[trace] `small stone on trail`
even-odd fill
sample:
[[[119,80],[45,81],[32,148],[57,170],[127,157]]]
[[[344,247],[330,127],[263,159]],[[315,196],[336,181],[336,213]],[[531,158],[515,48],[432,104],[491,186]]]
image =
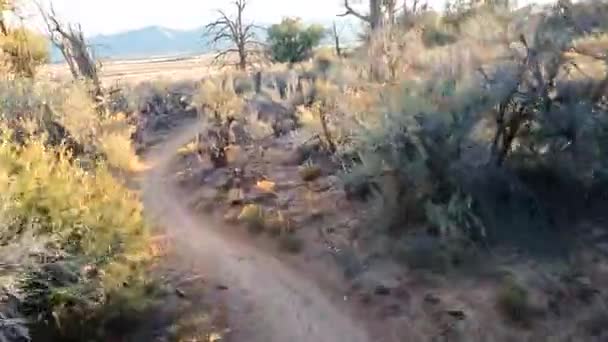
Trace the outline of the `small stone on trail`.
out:
[[[604,242],[602,243],[600,243],[596,244],[596,248],[601,252],[608,255],[608,243]]]
[[[360,295],[360,299],[361,303],[366,304],[367,304],[371,303],[372,299],[371,295],[367,294],[368,293],[364,293]]]
[[[467,317],[466,316],[463,310],[447,310],[446,313],[452,317],[458,320],[463,320]]]
[[[243,203],[244,199],[244,197],[242,189],[231,189],[228,194],[229,203],[232,205],[238,205]]]
[[[186,297],[186,295],[184,291],[178,288],[177,289],[176,287],[175,292],[179,297],[184,298]]]
[[[239,223],[238,222],[238,217],[242,209],[238,208],[231,208],[223,215],[224,222],[231,224]]]
[[[374,293],[377,295],[385,296],[390,295],[391,290],[387,287],[383,285],[379,285],[375,288]]]
[[[432,305],[436,305],[440,303],[441,302],[440,298],[439,298],[433,294],[429,293],[425,295],[424,300],[425,302],[430,304]]]
[[[276,184],[273,182],[266,180],[261,180],[256,183],[256,188],[263,192],[274,192],[274,191]]]
[[[399,316],[404,312],[399,304],[391,304],[381,308],[379,312],[378,311],[378,316],[383,319]]]

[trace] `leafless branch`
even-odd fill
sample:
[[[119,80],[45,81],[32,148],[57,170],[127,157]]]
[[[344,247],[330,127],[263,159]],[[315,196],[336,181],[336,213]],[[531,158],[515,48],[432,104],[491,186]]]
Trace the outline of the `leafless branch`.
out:
[[[338,14],[339,17],[343,17],[345,16],[352,15],[364,21],[371,22],[371,19],[369,15],[364,15],[357,11],[353,9],[351,5],[348,0],[344,0],[345,13],[341,14]]]
[[[94,58],[93,54],[84,37],[81,25],[64,24],[59,18],[51,4],[48,10],[43,7],[39,2],[35,2],[42,17],[46,25],[47,32],[50,40],[61,52],[65,60],[69,67],[74,79],[84,79],[89,81],[93,84],[92,96],[93,100],[99,105],[100,113],[105,111],[105,106],[103,106],[103,99],[104,97],[98,73],[99,67]]]
[[[211,44],[216,45],[223,43],[228,43],[230,47],[219,51],[214,58],[214,61],[223,60],[228,54],[238,54],[238,63],[234,63],[242,70],[245,70],[248,64],[249,57],[253,52],[252,46],[263,46],[263,43],[257,41],[257,38],[254,30],[259,27],[252,23],[244,24],[243,13],[247,6],[247,0],[236,0],[232,2],[236,11],[236,15],[232,18],[223,10],[217,10],[218,18],[205,26],[205,35],[210,36],[210,40]]]

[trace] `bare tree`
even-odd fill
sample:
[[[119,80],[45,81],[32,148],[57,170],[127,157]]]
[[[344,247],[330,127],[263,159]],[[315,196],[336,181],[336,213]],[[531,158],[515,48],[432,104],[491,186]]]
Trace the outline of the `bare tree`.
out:
[[[2,33],[2,35],[7,36],[9,32],[6,24],[6,20],[4,16],[5,12],[10,12],[14,11],[15,7],[15,5],[12,0],[0,0],[0,33]]]
[[[335,49],[336,55],[339,59],[340,58],[342,57],[342,52],[340,42],[340,35],[337,28],[335,21],[334,20],[332,27],[332,34],[334,39],[335,45]]]
[[[428,8],[428,1],[416,0],[404,0],[403,5],[402,11],[405,16],[413,14],[418,14],[418,13],[426,11]]]
[[[224,10],[218,10],[219,18],[213,22],[206,25],[206,34],[212,37],[211,43],[215,45],[220,45],[225,44],[229,47],[222,47],[220,51],[214,56],[214,61],[224,60],[224,65],[227,57],[232,54],[237,54],[238,60],[235,64],[240,70],[245,70],[248,64],[252,55],[260,53],[260,47],[264,45],[257,40],[255,29],[259,27],[251,23],[245,23],[243,15],[247,5],[247,0],[235,0],[233,3],[236,9],[236,16],[231,18]]]
[[[388,23],[391,25],[395,24],[395,21],[397,9],[397,1],[395,0],[384,0],[383,3],[384,8],[387,16]]]
[[[375,30],[381,27],[383,23],[384,16],[383,11],[384,0],[369,0],[369,14],[366,15],[354,9],[349,1],[350,0],[344,0],[345,13],[338,15],[339,16],[346,16],[351,15],[356,17],[368,23],[371,29]]]
[[[52,6],[47,10],[38,3],[39,10],[45,22],[49,38],[53,45],[60,50],[67,64],[74,79],[83,79],[89,81],[93,85],[92,95],[95,102],[98,103],[98,108],[101,112],[105,112],[104,99],[104,95],[99,76],[99,66],[96,62],[92,53],[85,39],[81,26],[79,25],[66,24],[61,21]]]

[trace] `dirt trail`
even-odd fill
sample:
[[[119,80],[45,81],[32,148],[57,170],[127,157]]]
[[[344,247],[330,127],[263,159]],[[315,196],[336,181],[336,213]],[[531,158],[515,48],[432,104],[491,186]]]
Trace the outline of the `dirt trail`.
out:
[[[167,228],[167,233],[173,240],[179,261],[190,264],[194,269],[229,287],[223,295],[228,307],[231,329],[229,341],[265,342],[309,341],[324,342],[361,342],[370,341],[364,328],[342,312],[310,278],[293,270],[275,257],[257,248],[222,233],[222,227],[210,219],[204,222],[194,216],[180,201],[177,190],[167,180],[168,168],[177,149],[195,136],[199,129],[196,125],[191,125],[173,135],[159,148],[151,153],[148,159],[153,165],[147,174],[143,183],[144,203],[147,212],[155,222]]]

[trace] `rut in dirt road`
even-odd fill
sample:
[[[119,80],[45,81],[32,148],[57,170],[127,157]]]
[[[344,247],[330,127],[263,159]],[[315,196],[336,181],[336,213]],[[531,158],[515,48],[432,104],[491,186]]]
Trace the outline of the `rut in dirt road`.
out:
[[[357,324],[347,315],[337,308],[320,288],[303,274],[299,274],[272,256],[254,247],[222,235],[222,228],[210,219],[205,222],[195,218],[180,201],[174,187],[167,180],[168,167],[177,149],[192,139],[198,132],[198,127],[190,126],[172,137],[159,149],[150,156],[155,166],[148,172],[143,185],[145,211],[165,228],[175,244],[176,256],[180,260],[200,269],[196,270],[222,282],[229,287],[226,296],[232,332],[229,337],[230,341],[265,342],[307,341],[324,342],[366,342],[370,340],[362,326]]]

